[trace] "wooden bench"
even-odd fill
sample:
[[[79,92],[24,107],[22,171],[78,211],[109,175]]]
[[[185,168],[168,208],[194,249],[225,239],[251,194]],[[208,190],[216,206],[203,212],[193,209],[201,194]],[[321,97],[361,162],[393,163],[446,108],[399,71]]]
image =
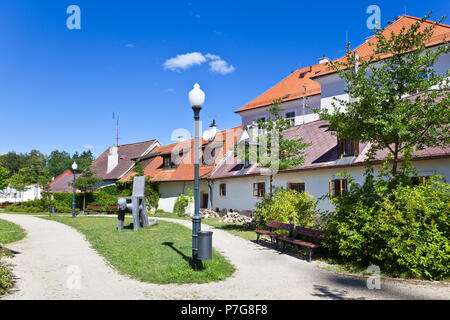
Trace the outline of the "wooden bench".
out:
[[[312,259],[313,250],[321,248],[321,245],[319,244],[309,242],[299,239],[300,236],[304,236],[322,241],[326,240],[328,239],[325,232],[317,230],[291,225],[293,224],[285,224],[272,221],[268,222],[269,231],[265,230],[256,230],[257,236],[257,243],[261,235],[265,235],[270,236],[272,241],[275,239],[276,243],[275,248],[278,249],[278,243],[282,241],[282,247],[281,251],[284,252],[286,244],[287,243],[304,247],[309,249],[309,256],[308,261],[311,261]],[[274,229],[280,230],[284,230],[289,232],[289,236],[273,233]]]
[[[290,232],[291,232],[294,226],[293,225],[281,223],[273,221],[269,221],[268,226],[269,230],[255,230],[255,231],[257,235],[257,243],[259,243],[259,240],[261,235],[265,235],[270,237],[272,241],[278,237],[280,236],[280,235],[273,232],[275,230],[284,230]]]
[[[97,212],[95,213],[102,212],[102,206],[88,206],[85,211],[86,214],[90,214],[92,212]]]

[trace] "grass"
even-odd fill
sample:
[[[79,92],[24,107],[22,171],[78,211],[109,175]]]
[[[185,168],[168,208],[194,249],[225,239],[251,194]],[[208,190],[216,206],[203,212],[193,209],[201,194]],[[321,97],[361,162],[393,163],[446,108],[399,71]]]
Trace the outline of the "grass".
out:
[[[223,280],[232,275],[236,269],[222,256],[213,249],[213,260],[203,261],[204,269],[196,272],[190,267],[190,258],[192,254],[192,237],[189,229],[179,224],[161,221],[158,225],[135,232],[131,229],[126,229],[120,232],[116,230],[117,220],[109,217],[91,217],[79,216],[75,219],[68,217],[60,217],[54,216],[41,218],[55,221],[69,225],[84,234],[93,247],[121,272],[142,281],[161,284],[178,283],[202,283]],[[129,217],[125,217],[125,227],[130,228],[133,220]]]
[[[202,222],[218,229],[226,231],[232,234],[251,241],[256,240],[256,233],[253,231],[255,230],[243,228],[241,224],[231,223],[226,223],[220,222],[220,218],[209,218],[207,219],[202,219]],[[178,215],[171,213],[160,213],[153,216],[156,217],[169,218],[187,220],[191,220],[191,217],[179,217]]]
[[[1,262],[1,258],[5,256],[10,258],[13,254],[8,250],[1,247],[3,245],[15,242],[25,237],[26,233],[21,227],[11,222],[0,219],[0,297],[1,296],[9,292],[13,285],[13,278],[12,269],[10,265],[2,261]]]
[[[12,243],[20,240],[24,238],[26,234],[26,232],[19,226],[15,224],[5,220],[0,219],[0,244],[4,245],[5,244]]]

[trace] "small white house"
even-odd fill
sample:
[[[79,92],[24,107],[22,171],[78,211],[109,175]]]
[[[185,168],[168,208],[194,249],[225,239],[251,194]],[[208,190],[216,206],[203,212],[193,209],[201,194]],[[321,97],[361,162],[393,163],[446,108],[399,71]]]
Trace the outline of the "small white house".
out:
[[[41,191],[42,191],[41,187],[34,185],[29,185],[31,186],[27,186],[25,191],[19,191],[10,187],[8,187],[4,190],[0,190],[0,203],[8,202],[12,203],[25,201],[29,201],[37,199],[41,199]]]

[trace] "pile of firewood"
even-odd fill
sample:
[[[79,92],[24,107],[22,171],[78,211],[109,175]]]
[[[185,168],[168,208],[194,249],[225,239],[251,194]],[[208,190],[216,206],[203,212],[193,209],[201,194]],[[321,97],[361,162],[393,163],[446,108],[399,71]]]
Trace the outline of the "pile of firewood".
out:
[[[220,220],[220,222],[229,223],[250,223],[253,219],[249,217],[241,215],[237,212],[228,212],[227,214],[223,216]]]
[[[216,212],[212,210],[208,209],[200,209],[199,212],[200,216],[205,219],[212,218],[216,218],[220,217],[219,213]],[[188,216],[192,217],[194,214],[192,213]]]

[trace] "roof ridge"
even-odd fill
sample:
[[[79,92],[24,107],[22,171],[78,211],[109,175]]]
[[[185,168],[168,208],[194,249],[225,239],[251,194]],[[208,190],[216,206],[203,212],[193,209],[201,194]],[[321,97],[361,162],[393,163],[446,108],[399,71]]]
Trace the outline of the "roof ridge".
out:
[[[137,142],[125,144],[120,145],[117,147],[132,145],[143,143],[154,141],[157,141],[157,139],[151,139],[149,140],[148,140]],[[108,149],[110,148],[109,146]]]

